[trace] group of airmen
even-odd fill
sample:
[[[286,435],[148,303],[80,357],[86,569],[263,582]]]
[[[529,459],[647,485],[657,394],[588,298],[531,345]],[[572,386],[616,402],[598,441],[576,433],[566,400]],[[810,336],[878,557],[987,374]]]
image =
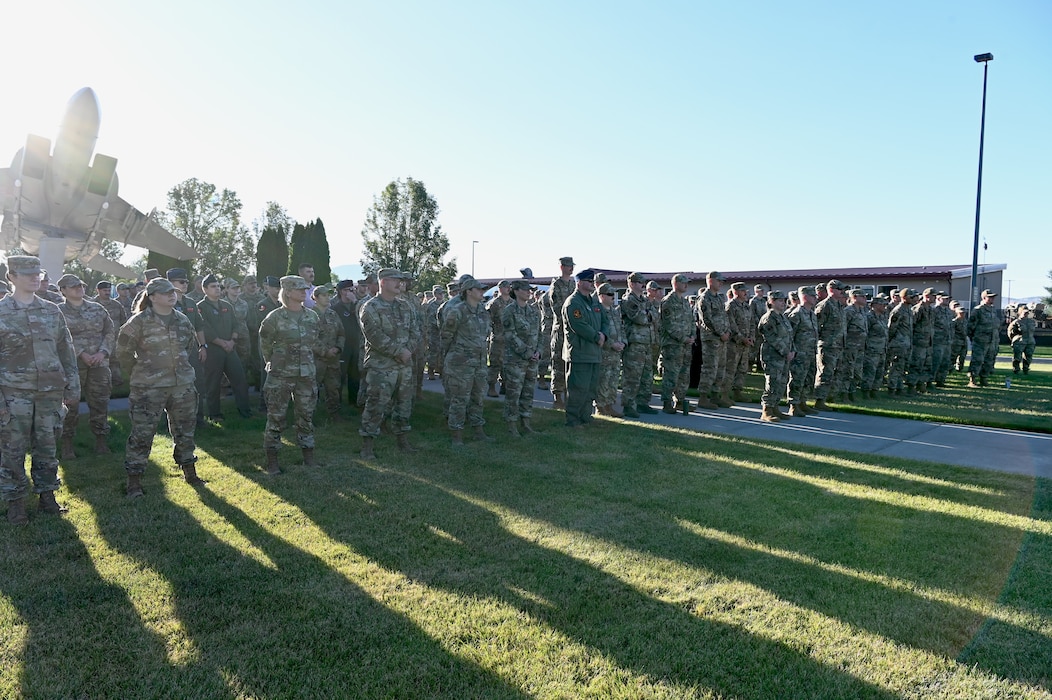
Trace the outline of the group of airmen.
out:
[[[991,289],[970,316],[943,291],[903,289],[870,298],[837,280],[784,293],[756,287],[750,300],[745,283],[728,285],[720,272],[710,272],[698,296],[687,296],[688,275],[674,274],[670,291],[634,271],[621,298],[602,273],[589,269],[576,273],[572,257],[560,258],[560,273],[545,290],[531,286],[532,270],[522,269],[523,279],[502,281],[487,302],[485,285],[468,274],[445,286],[414,294],[412,274],[388,267],[358,282],[343,280],[331,289],[315,285],[313,265],[301,264],[296,275],[237,280],[209,275],[190,280],[184,269],[148,270],[142,282],[130,285],[99,282],[92,300],[77,275],[63,275],[52,290],[37,257],[13,256],[8,259],[7,296],[0,300],[0,495],[7,502],[10,522],[27,523],[25,454],[31,450],[33,486],[41,512],[63,512],[56,500],[58,442],[64,459],[72,459],[81,393],[86,399],[96,453],[108,453],[108,403],[112,386],[128,381],[130,430],[124,462],[129,497],[143,496],[142,478],[159,419],[165,413],[174,444],[173,458],[189,484],[203,483],[195,471],[195,427],[222,421],[220,394],[228,384],[240,415],[251,416],[247,384],[255,382],[268,418],[263,438],[266,474],[281,473],[279,453],[290,401],[303,464],[315,465],[313,416],[320,398],[331,421],[341,420],[342,389],[361,410],[362,458],[375,459],[375,442],[386,431],[403,451],[415,451],[408,438],[414,404],[425,380],[442,379],[444,412],[453,447],[463,446],[465,429],[477,440],[491,441],[484,428],[483,399],[503,395],[503,420],[514,437],[536,432],[531,423],[535,387],[547,388],[572,429],[592,423],[594,413],[617,417],[657,413],[651,404],[655,374],[661,374],[661,411],[673,413],[728,407],[741,400],[746,376],[753,366],[765,374],[761,420],[773,422],[830,409],[829,401],[873,398],[884,386],[891,395],[923,393],[944,385],[949,370],[961,371],[971,341],[970,387],[986,386],[994,365],[1000,327]],[[1017,352],[1014,369],[1027,374],[1034,344],[1034,320],[1024,306],[1008,328]],[[691,361],[697,352],[701,357],[697,404],[687,399]]]

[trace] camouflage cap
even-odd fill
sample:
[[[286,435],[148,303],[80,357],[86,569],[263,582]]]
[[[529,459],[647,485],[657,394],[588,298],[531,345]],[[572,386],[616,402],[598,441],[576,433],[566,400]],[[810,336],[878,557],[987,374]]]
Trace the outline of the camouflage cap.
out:
[[[671,281],[674,283],[678,283],[685,284],[689,283],[689,277],[684,273],[678,273],[673,276]]]
[[[303,277],[296,275],[288,275],[280,278],[280,285],[283,290],[290,290],[309,289],[310,285]]]
[[[990,298],[998,296],[997,293],[990,289],[984,289],[980,295],[985,298]]]
[[[560,265],[565,266],[571,266],[571,267],[575,265],[573,258],[569,256],[559,258]]]
[[[158,278],[161,276],[158,270],[154,268],[149,268],[144,271],[144,277],[147,282],[153,279]]]
[[[486,288],[484,284],[475,278],[469,276],[467,280],[462,280],[460,284],[460,291],[465,292],[472,289],[484,289]]]
[[[608,295],[613,296],[615,295],[615,291],[612,285],[608,283],[604,283],[599,286],[597,291],[601,295]]]
[[[116,284],[116,287],[117,291],[126,290],[130,288],[128,284],[123,282]]]
[[[322,296],[330,296],[330,291],[327,285],[317,285],[311,292],[312,298],[318,298]]]
[[[397,279],[403,279],[404,277],[403,273],[399,270],[395,268],[384,268],[379,270],[376,274],[377,279],[388,279],[392,278]]]
[[[361,282],[363,284],[374,284],[378,282],[378,278],[376,273],[371,273],[365,277]]]
[[[641,283],[645,283],[648,281],[643,273],[637,272],[633,272],[628,275],[627,280],[630,282]]]
[[[444,291],[443,287],[439,285],[433,285],[432,289],[432,293],[438,293]]]
[[[951,296],[948,292],[940,290],[941,291],[936,292],[936,297],[940,297],[947,298]]]
[[[812,286],[800,286],[797,291],[801,297],[805,296],[815,296],[815,288]]]
[[[777,290],[771,290],[767,295],[767,300],[770,302],[780,299],[784,300],[787,298],[784,292]]]
[[[255,275],[250,274],[243,277],[242,284],[246,285],[251,282],[256,284],[257,280]]]
[[[241,288],[241,283],[234,278],[228,277],[223,280],[222,285],[225,289],[237,288]]]
[[[843,282],[837,279],[831,279],[827,284],[828,289],[846,290],[850,287]]]
[[[878,304],[887,305],[889,301],[888,297],[881,293],[879,293],[873,297],[871,301],[872,304]]]
[[[960,309],[964,310],[963,309],[963,307],[960,302],[955,300],[950,303],[950,308],[955,310]]]
[[[446,290],[447,294],[451,295],[457,293],[459,286],[457,282],[449,282],[446,286]]]
[[[175,291],[175,286],[167,279],[160,277],[156,277],[149,282],[145,291],[148,296],[156,293],[166,293]]]
[[[7,263],[9,272],[17,274],[42,274],[39,257],[33,256],[11,256],[7,258]]]
[[[501,280],[498,285],[497,285],[499,289],[507,288],[511,286],[511,283],[507,280]]]
[[[741,291],[747,291],[747,285],[743,282],[736,282],[731,285],[731,290],[736,291],[734,292]]]
[[[186,270],[181,268],[172,268],[166,271],[166,278],[170,281],[188,281],[188,275]]]
[[[594,284],[599,285],[605,283],[608,279],[605,273],[601,272],[595,272],[594,277]]]
[[[916,291],[908,287],[900,289],[898,293],[900,298],[904,299],[917,296]]]
[[[848,296],[852,298],[865,297],[865,292],[860,289],[852,289],[848,291]]]
[[[922,296],[929,296],[934,295],[935,291],[935,289],[931,287],[927,288],[925,288],[921,293]]]
[[[65,274],[58,280],[57,285],[59,289],[80,286],[86,286],[84,282],[76,275],[69,273]]]
[[[712,279],[720,281],[726,281],[724,276],[720,272],[716,271],[711,271],[706,275],[706,279]]]
[[[512,291],[529,291],[531,288],[529,281],[524,279],[518,279],[511,282],[510,285]]]
[[[661,290],[664,288],[659,284],[655,281],[652,280],[647,282],[646,288],[649,290]]]

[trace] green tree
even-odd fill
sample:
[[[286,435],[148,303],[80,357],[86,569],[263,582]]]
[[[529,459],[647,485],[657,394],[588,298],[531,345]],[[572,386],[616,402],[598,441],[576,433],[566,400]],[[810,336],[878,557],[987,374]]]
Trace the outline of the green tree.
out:
[[[240,278],[247,274],[255,260],[255,246],[251,235],[241,221],[242,204],[234,191],[226,189],[219,192],[215,185],[192,178],[175,185],[168,193],[168,209],[160,215],[161,223],[174,235],[184,240],[198,252],[198,258],[193,261],[193,274],[213,273],[221,277],[230,276]]]
[[[330,265],[330,253],[323,222],[318,219],[303,225],[297,225],[294,229],[289,251],[288,266],[288,274],[297,274],[300,263],[309,263],[314,267],[316,284],[327,284],[331,282],[332,276]]]
[[[1044,288],[1048,295],[1043,300],[1046,306],[1052,306],[1052,285]],[[1048,273],[1049,280],[1052,281],[1052,269]]]
[[[453,279],[457,273],[456,258],[444,263],[443,259],[449,252],[449,241],[437,221],[439,209],[436,199],[428,193],[423,182],[407,178],[404,182],[400,180],[392,181],[374,201],[367,213],[363,230],[364,250],[360,263],[367,274],[385,267],[394,267],[417,275],[417,288],[426,288],[436,284],[443,284]]]
[[[262,285],[266,276],[282,276],[285,272],[290,254],[284,233],[275,228],[268,227],[263,229],[256,247],[256,273],[258,281]]]

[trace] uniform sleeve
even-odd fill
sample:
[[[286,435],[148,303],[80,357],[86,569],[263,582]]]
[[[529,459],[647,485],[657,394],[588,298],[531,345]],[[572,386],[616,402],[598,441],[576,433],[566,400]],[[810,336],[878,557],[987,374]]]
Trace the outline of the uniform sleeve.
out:
[[[364,335],[374,353],[394,359],[403,348],[395,339],[389,337],[384,331],[381,319],[375,308],[375,304],[367,303],[362,310],[360,318]]]
[[[572,300],[564,306],[563,312],[564,322],[567,324],[568,328],[585,341],[597,343],[599,338],[599,330],[608,329],[608,323],[603,315],[599,329],[594,328],[585,317],[585,313],[581,310],[573,300]]]
[[[518,306],[514,304],[509,304],[502,309],[500,316],[503,333],[503,337],[507,348],[512,354],[521,358],[525,359],[532,355],[532,350],[524,339],[519,334],[515,332],[515,314]]]
[[[102,338],[99,349],[100,352],[105,352],[108,357],[113,357],[115,350],[115,327],[107,310],[103,307],[101,316],[103,321]]]
[[[202,330],[204,334],[205,342],[212,343],[218,336],[217,329],[212,318],[212,314],[204,313],[204,307],[207,302],[203,300],[196,305],[197,313],[200,323],[198,330]]]
[[[134,318],[124,324],[119,331],[116,344],[116,354],[123,372],[130,377],[136,363],[136,350],[139,344],[141,329],[140,319]]]
[[[58,312],[59,329],[56,347],[58,357],[62,366],[66,382],[64,396],[65,401],[79,401],[81,393],[80,379],[76,355],[73,345],[71,336],[64,317]]]

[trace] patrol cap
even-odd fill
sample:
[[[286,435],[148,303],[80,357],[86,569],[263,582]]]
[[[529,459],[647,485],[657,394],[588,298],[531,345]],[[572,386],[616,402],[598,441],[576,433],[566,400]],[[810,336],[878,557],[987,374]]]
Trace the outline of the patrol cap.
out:
[[[960,302],[955,300],[950,303],[950,308],[953,309],[959,309],[963,308]]]
[[[240,288],[242,284],[235,279],[229,277],[224,279],[222,283],[223,287],[227,289],[236,288]]]
[[[831,289],[844,290],[848,290],[848,285],[837,279],[831,279],[827,284],[827,288]]]
[[[899,290],[899,294],[900,298],[905,299],[911,297],[916,297],[917,295],[916,291],[911,289],[907,287]]]
[[[156,277],[150,281],[145,290],[147,295],[151,295],[157,293],[167,293],[175,290],[174,285],[167,279],[160,277]]]
[[[296,275],[288,275],[280,278],[280,285],[283,290],[290,290],[309,289],[310,285],[303,277]]]
[[[712,279],[720,281],[725,281],[725,277],[721,273],[717,271],[711,271],[706,275],[706,279]]]
[[[519,270],[522,277],[526,278],[530,278],[534,277],[532,269],[528,267],[524,267]]]
[[[573,258],[569,256],[559,258],[560,265],[565,266],[575,266]]]
[[[507,288],[511,286],[511,283],[507,280],[501,280],[498,285],[499,290],[500,289]]]
[[[312,290],[311,294],[312,298],[316,299],[322,296],[330,296],[330,292],[329,288],[325,285],[318,285]]]
[[[529,291],[531,288],[529,281],[524,279],[518,279],[511,282],[510,285],[512,291],[518,291],[522,290]]]
[[[166,271],[166,279],[173,282],[178,281],[188,281],[188,275],[185,269],[179,268],[172,268]]]
[[[889,300],[885,295],[881,293],[874,296],[871,301],[872,304],[876,304],[887,305]]]
[[[161,276],[158,270],[154,268],[149,268],[144,271],[144,276],[147,282],[153,279],[158,278]]]
[[[376,273],[371,273],[359,282],[362,284],[373,284],[377,283],[377,277]]]
[[[243,277],[242,284],[246,285],[250,282],[256,283],[257,279],[255,275],[250,274]]]
[[[129,289],[129,285],[127,283],[121,282],[122,283],[118,283],[116,287],[117,291],[125,290]]]
[[[57,283],[58,289],[80,286],[86,286],[84,282],[76,275],[69,273],[67,273],[60,278]]]
[[[780,299],[785,300],[786,298],[785,293],[779,290],[771,290],[767,295],[767,300],[770,302]]]
[[[947,292],[943,291],[940,291],[936,292],[936,297],[941,297],[946,298],[950,296],[951,295]]]
[[[797,291],[801,297],[805,296],[815,296],[815,288],[812,286],[800,286]]]
[[[460,287],[461,292],[465,292],[472,289],[484,289],[486,288],[484,284],[475,278],[469,276],[467,280],[461,280]]]
[[[742,282],[736,282],[731,285],[731,289],[734,291],[744,291],[747,289],[747,285]]]
[[[591,269],[585,269],[576,274],[576,279],[579,281],[594,281],[595,276],[595,272]]]
[[[384,268],[379,270],[376,274],[377,279],[403,279],[404,277],[403,273],[399,270],[395,268]]]
[[[663,289],[663,287],[655,281],[652,280],[647,282],[646,289]]]
[[[216,284],[221,285],[219,278],[215,275],[210,273],[203,278],[201,283],[202,287],[206,287],[212,284]]]
[[[106,280],[100,280],[96,285],[96,289],[108,288],[112,288],[112,283]]]
[[[355,281],[347,279],[349,280],[340,280],[336,285],[336,290],[339,291],[344,289],[353,288],[355,285]]]
[[[602,283],[598,288],[598,293],[601,295],[606,295],[615,296],[615,291],[613,286],[608,283]]]
[[[924,289],[921,293],[922,296],[929,296],[934,294],[935,293],[935,289],[931,287]]]
[[[281,286],[280,279],[276,276],[270,275],[265,277],[265,282],[266,286],[270,287],[277,288]]]
[[[676,283],[682,283],[684,284],[689,283],[689,277],[684,273],[678,273],[672,276],[671,282]]]
[[[432,289],[432,293],[438,293],[444,291],[443,287],[439,285],[433,285]]]
[[[990,289],[986,289],[982,291],[981,296],[985,298],[989,298],[996,297],[997,293]]]
[[[20,274],[42,274],[39,257],[33,256],[11,256],[7,258],[8,271],[13,273]]]
[[[452,295],[458,292],[459,288],[458,282],[448,282],[446,288],[447,294]]]
[[[860,289],[852,289],[848,292],[848,296],[853,298],[861,296],[861,297],[865,297],[865,292]]]
[[[639,272],[633,272],[628,275],[627,279],[629,282],[642,283],[646,283],[647,281],[646,276]]]
[[[607,281],[607,277],[605,273],[601,272],[595,272],[594,277],[594,281],[596,285],[601,285]]]

